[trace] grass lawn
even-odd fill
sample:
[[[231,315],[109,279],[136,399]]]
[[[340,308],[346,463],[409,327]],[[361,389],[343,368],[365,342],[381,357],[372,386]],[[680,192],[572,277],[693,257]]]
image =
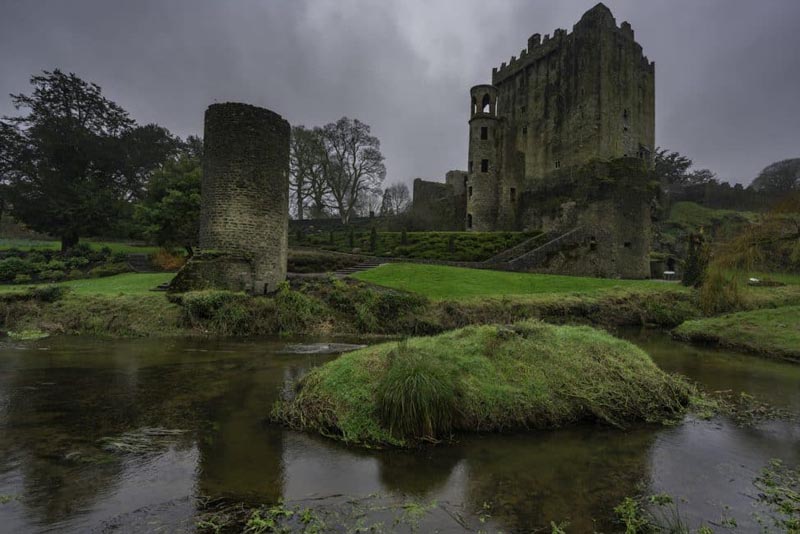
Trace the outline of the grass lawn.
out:
[[[717,317],[687,321],[674,330],[674,334],[680,338],[698,342],[709,342],[736,349],[789,359],[800,362],[800,306],[786,306],[775,308],[770,308],[734,313]]]
[[[72,290],[72,294],[81,295],[135,295],[150,294],[150,289],[170,280],[174,277],[174,273],[128,273],[109,277],[84,279],[60,282],[56,285],[69,286]],[[0,285],[0,292],[17,291],[24,291],[30,285]]]
[[[447,266],[391,263],[370,270],[357,273],[354,277],[360,280],[396,289],[419,293],[435,300],[452,299],[466,299],[490,296],[517,295],[528,295],[550,293],[585,292],[615,288],[667,288],[675,289],[682,286],[659,281],[643,280],[626,280],[542,274],[518,273],[451,267]]]
[[[23,250],[60,250],[61,245],[60,241],[55,240],[49,241],[45,241],[22,239],[14,239],[0,238],[0,250],[16,249]],[[105,247],[111,248],[112,252],[137,253],[151,253],[156,251],[159,247],[146,246],[117,242],[82,240],[81,242],[89,243],[93,249],[99,249]]]

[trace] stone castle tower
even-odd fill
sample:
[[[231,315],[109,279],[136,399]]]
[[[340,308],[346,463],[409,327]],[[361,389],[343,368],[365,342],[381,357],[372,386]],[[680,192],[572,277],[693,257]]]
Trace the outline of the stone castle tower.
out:
[[[205,114],[204,136],[203,173],[201,185],[201,209],[198,252],[177,275],[171,286],[173,290],[216,288],[260,294],[274,291],[286,277],[288,236],[289,154],[290,125],[281,116],[267,109],[240,103],[225,103],[210,105]]]
[[[553,173],[595,161],[607,161],[619,158],[638,158],[650,166],[655,143],[654,64],[645,57],[630,25],[625,21],[618,27],[610,10],[601,3],[583,15],[571,33],[558,28],[553,36],[533,34],[519,56],[492,70],[492,85],[477,85],[471,89],[466,228],[478,231],[511,230],[520,226],[519,195]]]

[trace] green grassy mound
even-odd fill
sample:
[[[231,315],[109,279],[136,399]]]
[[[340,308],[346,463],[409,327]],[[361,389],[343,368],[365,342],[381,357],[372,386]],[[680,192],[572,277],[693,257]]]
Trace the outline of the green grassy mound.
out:
[[[413,338],[400,343],[385,343],[348,354],[312,371],[297,385],[295,398],[276,403],[272,418],[296,429],[312,431],[347,442],[370,446],[405,446],[448,438],[455,431],[478,432],[557,427],[582,421],[595,421],[623,427],[635,422],[661,422],[683,413],[689,403],[690,387],[682,380],[662,372],[643,351],[629,343],[588,327],[555,326],[528,320],[512,327],[492,326],[472,326],[433,337]]]
[[[700,343],[711,343],[736,350],[791,360],[800,363],[800,306],[786,306],[776,308],[739,312],[716,317],[687,321],[675,329],[673,333],[677,338]]]

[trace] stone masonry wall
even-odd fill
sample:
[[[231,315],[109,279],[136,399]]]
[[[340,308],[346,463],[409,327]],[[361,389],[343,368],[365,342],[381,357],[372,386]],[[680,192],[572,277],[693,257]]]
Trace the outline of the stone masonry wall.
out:
[[[212,104],[205,113],[204,148],[199,247],[199,254],[186,267],[192,274],[184,273],[183,278],[194,281],[188,285],[263,293],[274,291],[286,275],[288,235],[289,143],[290,127],[288,122],[272,111],[241,103]]]

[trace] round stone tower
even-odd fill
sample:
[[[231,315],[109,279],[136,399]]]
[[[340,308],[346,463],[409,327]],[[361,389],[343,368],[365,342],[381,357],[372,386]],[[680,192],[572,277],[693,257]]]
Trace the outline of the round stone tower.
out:
[[[478,85],[471,88],[471,110],[469,124],[469,152],[467,190],[467,217],[466,226],[467,230],[482,231],[494,231],[496,224],[498,205],[499,137],[497,110],[497,88],[492,85]]]
[[[203,168],[201,188],[201,210],[198,252],[176,278],[174,285],[177,290],[208,288],[240,290],[258,294],[274,291],[286,277],[288,234],[289,151],[290,124],[279,115],[269,110],[241,103],[225,103],[210,105],[205,114]]]

